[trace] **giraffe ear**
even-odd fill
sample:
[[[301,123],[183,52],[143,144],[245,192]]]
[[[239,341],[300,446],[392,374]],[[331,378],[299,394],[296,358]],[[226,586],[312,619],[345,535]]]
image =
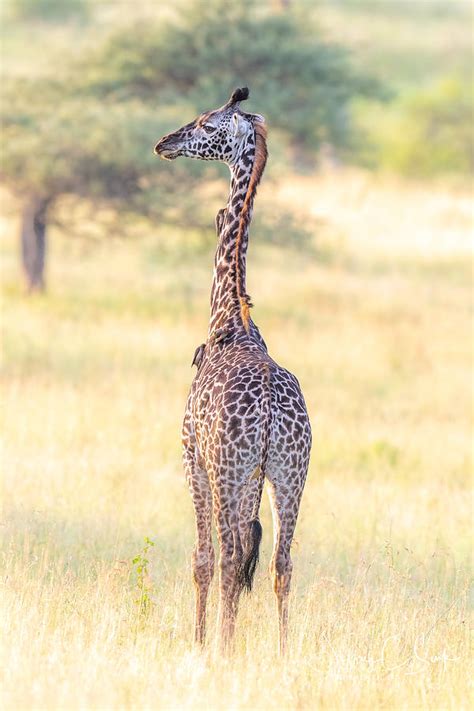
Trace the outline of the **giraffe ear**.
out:
[[[245,135],[248,131],[249,128],[248,123],[242,115],[238,113],[234,113],[232,118],[233,136],[238,137]]]

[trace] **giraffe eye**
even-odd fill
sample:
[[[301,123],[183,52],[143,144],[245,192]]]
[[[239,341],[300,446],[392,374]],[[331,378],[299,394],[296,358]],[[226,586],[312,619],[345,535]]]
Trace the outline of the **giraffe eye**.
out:
[[[210,124],[204,124],[202,127],[206,133],[210,134],[216,130],[216,127]]]

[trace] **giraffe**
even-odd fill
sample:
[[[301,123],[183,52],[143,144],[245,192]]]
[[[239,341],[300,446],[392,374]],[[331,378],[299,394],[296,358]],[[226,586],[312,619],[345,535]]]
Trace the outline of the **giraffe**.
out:
[[[206,630],[206,602],[214,571],[215,558],[211,535],[212,519],[216,525],[219,549],[219,606],[218,621],[220,644],[223,651],[231,650],[240,593],[244,589],[251,590],[262,534],[259,512],[264,482],[268,484],[274,531],[274,542],[270,568],[277,603],[280,654],[286,651],[288,630],[288,601],[292,570],[290,550],[308,467],[311,445],[311,428],[303,396],[297,378],[269,357],[265,342],[250,315],[251,300],[246,291],[246,255],[255,194],[267,161],[266,124],[262,115],[243,112],[239,104],[249,96],[248,87],[236,89],[223,107],[200,114],[196,119],[162,138],[155,147],[155,154],[170,161],[180,156],[225,162],[231,170],[230,191],[226,206],[218,212],[216,219],[217,240],[211,294],[210,320],[206,342],[196,349],[193,361],[197,368],[186,405],[182,433],[184,470],[194,506],[196,522],[196,543],[192,558],[192,572],[196,591],[195,642],[204,645]]]

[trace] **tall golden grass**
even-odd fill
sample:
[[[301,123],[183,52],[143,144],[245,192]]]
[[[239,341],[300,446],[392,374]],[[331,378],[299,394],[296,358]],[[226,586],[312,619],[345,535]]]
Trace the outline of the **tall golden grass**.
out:
[[[271,525],[267,502],[263,506],[264,547],[253,594],[242,599],[235,656],[225,661],[215,651],[216,594],[212,591],[210,641],[203,654],[192,647],[193,593],[189,567],[194,533],[192,508],[181,472],[179,433],[194,347],[205,338],[212,257],[157,252],[155,236],[90,244],[71,241],[58,232],[52,234],[48,294],[26,299],[19,282],[13,218],[3,220],[3,262],[4,598],[3,623],[4,657],[3,706],[8,709],[101,709],[192,708],[461,709],[469,707],[468,593],[471,545],[470,460],[472,347],[470,342],[471,274],[466,246],[470,228],[463,194],[439,190],[437,199],[422,187],[381,183],[361,175],[339,173],[316,180],[294,180],[262,190],[262,203],[277,189],[280,200],[295,204],[301,218],[312,212],[319,219],[324,259],[259,244],[256,231],[250,248],[249,289],[257,306],[253,313],[275,358],[299,375],[314,426],[314,453],[293,549],[295,564],[288,657],[278,659],[276,615],[267,566],[271,549]],[[155,542],[140,575],[146,536]]]

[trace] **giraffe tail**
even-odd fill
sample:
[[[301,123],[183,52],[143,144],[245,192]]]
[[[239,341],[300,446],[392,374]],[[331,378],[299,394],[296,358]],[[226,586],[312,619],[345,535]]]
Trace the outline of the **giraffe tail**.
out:
[[[271,414],[271,392],[270,385],[271,371],[269,366],[265,363],[265,383],[261,414],[262,436],[261,447],[260,464],[255,474],[258,479],[258,488],[251,519],[248,525],[248,529],[245,550],[238,574],[240,586],[250,592],[252,588],[253,579],[259,558],[259,549],[262,537],[262,528],[258,516],[265,478],[270,436]]]
[[[250,592],[252,588],[254,574],[259,558],[259,549],[262,536],[262,527],[257,517],[249,523],[249,529],[246,549],[240,566],[238,572],[238,578],[240,586]]]

